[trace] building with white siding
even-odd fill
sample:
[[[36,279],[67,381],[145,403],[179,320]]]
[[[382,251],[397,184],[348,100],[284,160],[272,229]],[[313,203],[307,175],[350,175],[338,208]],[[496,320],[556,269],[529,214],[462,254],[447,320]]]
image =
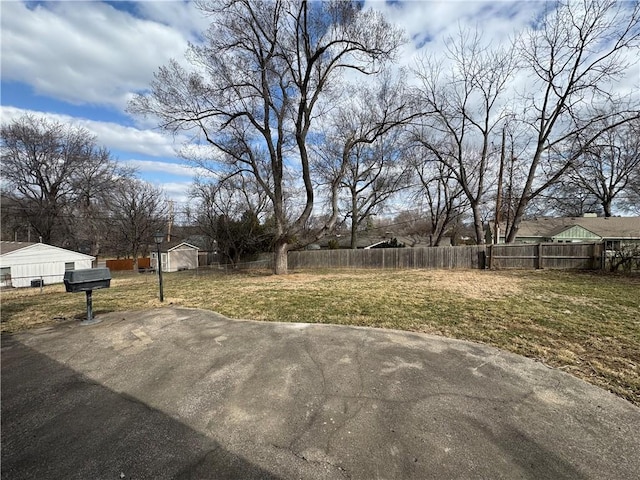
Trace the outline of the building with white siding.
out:
[[[72,270],[90,268],[95,257],[46,244],[39,243],[0,241],[0,287],[27,287],[43,282],[44,285],[62,283],[65,271]]]
[[[183,270],[198,269],[198,247],[186,242],[163,242],[160,246],[162,269],[163,272],[174,272]],[[150,247],[151,253],[151,268],[157,271],[157,252],[154,248]]]

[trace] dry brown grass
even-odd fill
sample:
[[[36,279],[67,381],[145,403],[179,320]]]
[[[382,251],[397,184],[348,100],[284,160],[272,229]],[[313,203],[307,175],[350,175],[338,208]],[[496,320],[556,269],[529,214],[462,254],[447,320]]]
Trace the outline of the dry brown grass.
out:
[[[556,271],[455,271],[433,270],[378,271],[345,271],[295,272],[286,276],[274,276],[266,272],[196,275],[189,271],[165,276],[165,305],[169,304],[213,310],[229,317],[271,321],[309,322],[357,325],[399,329],[437,334],[486,343],[545,362],[609,390],[640,405],[640,277]],[[2,293],[2,331],[12,332],[58,322],[61,318],[80,318],[84,312],[84,294],[65,294],[63,285],[46,286],[42,294],[36,289],[24,289]],[[94,292],[94,308],[97,315],[101,312],[162,307],[157,298],[157,279],[151,275],[114,276],[111,289]]]

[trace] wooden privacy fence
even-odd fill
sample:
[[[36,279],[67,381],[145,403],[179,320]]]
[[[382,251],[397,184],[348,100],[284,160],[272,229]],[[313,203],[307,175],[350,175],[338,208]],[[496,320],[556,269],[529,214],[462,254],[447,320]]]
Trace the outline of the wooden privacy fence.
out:
[[[134,260],[129,258],[130,259],[115,259],[106,261],[106,267],[113,271],[124,271],[133,270]],[[151,267],[150,260],[149,256],[144,258],[138,258],[138,269],[150,269]]]
[[[500,244],[487,246],[487,267],[493,269],[575,269],[590,270],[602,268],[602,253],[603,245],[599,243],[539,243],[537,244]]]
[[[317,268],[373,268],[418,269],[424,268],[455,269],[472,269],[485,268],[485,246],[477,246],[442,247],[361,249],[357,250],[347,249],[304,251],[293,251],[288,254],[289,269]]]
[[[596,243],[541,243],[539,244],[513,244],[443,247],[366,249],[354,250],[347,249],[304,251],[293,251],[288,254],[289,269],[338,268],[449,269],[482,269],[486,268],[501,269],[601,269],[602,244]]]

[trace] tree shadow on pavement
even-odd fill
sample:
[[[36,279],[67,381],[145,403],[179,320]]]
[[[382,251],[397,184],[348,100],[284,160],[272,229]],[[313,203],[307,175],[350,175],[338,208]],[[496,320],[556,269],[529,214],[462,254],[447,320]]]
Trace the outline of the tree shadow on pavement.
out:
[[[1,444],[2,479],[167,479],[172,478],[193,479],[276,479],[277,477],[226,449],[213,440],[178,421],[128,395],[116,392],[22,344],[10,336],[2,336]]]

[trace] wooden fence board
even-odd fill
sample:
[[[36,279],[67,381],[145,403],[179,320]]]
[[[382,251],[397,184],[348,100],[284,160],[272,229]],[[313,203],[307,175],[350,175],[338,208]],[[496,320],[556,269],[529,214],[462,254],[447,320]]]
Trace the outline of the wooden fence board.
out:
[[[495,269],[599,269],[602,250],[602,244],[598,243],[540,243],[538,244],[508,244],[490,245],[487,252],[490,268]]]
[[[106,260],[106,267],[113,271],[124,271],[133,270],[134,261],[130,258],[126,259],[118,259]],[[145,257],[143,258],[138,258],[138,269],[150,269],[150,257]]]
[[[304,251],[293,251],[288,253],[289,269],[333,268],[380,269],[384,268],[399,269],[531,269],[547,268],[552,269],[600,269],[602,245],[597,243],[542,243],[540,244],[511,244],[443,247],[367,249],[353,250],[348,249]]]
[[[463,246],[459,247],[446,247],[366,249],[354,250],[346,249],[342,250],[289,251],[289,268],[293,269],[314,268],[384,268],[399,269],[432,268],[448,269],[461,268],[484,268],[485,246]]]

